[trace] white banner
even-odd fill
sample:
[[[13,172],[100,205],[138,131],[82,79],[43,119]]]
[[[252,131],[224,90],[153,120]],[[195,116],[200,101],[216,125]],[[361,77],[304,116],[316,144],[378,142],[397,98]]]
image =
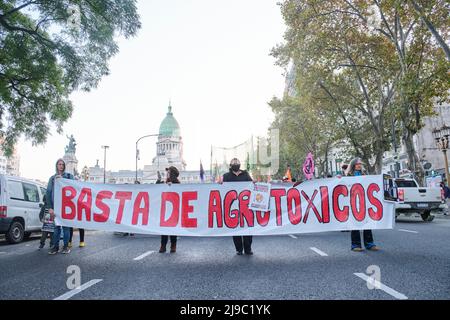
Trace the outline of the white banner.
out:
[[[377,229],[393,229],[395,220],[394,203],[384,200],[383,179],[381,175],[322,179],[307,181],[294,188],[291,183],[271,184],[270,211],[256,211],[248,209],[253,182],[243,182],[216,184],[190,184],[114,185],[94,184],[73,180],[57,179],[55,187],[55,204],[56,224],[65,226],[95,230],[151,234],[190,236],[276,235],[348,230]]]

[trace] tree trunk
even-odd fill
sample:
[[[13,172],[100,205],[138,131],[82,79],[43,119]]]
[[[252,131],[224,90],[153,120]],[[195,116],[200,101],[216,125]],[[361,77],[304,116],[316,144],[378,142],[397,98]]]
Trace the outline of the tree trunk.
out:
[[[403,128],[402,139],[405,145],[408,158],[408,169],[413,172],[420,186],[424,186],[424,180],[425,174],[414,146],[413,137],[414,133],[407,129],[408,128]]]
[[[380,146],[376,153],[376,161],[374,167],[375,174],[381,174],[382,172],[382,168],[383,162],[382,164],[383,158],[383,154],[384,152]]]

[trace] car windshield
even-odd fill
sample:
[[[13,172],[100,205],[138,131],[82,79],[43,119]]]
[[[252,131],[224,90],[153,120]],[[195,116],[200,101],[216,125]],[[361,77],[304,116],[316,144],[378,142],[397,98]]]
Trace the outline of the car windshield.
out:
[[[416,188],[417,186],[415,182],[416,181],[410,180],[396,180],[396,183],[397,187],[408,188]]]

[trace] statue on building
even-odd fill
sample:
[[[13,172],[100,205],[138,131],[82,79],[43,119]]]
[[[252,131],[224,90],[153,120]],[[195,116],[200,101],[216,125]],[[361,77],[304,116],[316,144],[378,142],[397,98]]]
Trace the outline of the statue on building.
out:
[[[70,137],[66,135],[66,136],[69,140],[69,144],[65,146],[65,154],[63,157],[64,162],[65,160],[66,166],[66,170],[67,172],[72,174],[76,177],[80,178],[80,174],[77,168],[78,161],[75,154],[76,150],[76,142],[74,137],[72,134]]]
[[[66,146],[65,151],[67,155],[67,153],[71,153],[75,154],[76,150],[76,141],[73,135],[70,136],[70,137],[66,135],[66,136],[69,140],[69,144]]]

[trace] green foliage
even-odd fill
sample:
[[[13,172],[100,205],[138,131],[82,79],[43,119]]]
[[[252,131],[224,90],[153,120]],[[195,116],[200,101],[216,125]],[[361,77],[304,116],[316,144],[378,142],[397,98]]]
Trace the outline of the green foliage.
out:
[[[315,0],[287,0],[280,6],[287,26],[284,43],[274,48],[272,54],[277,60],[278,65],[287,68],[290,63],[294,65],[296,97],[284,97],[283,104],[289,105],[288,99],[294,99],[301,109],[287,108],[291,111],[282,113],[270,103],[276,115],[276,124],[285,123],[284,117],[303,119],[302,125],[309,130],[309,135],[318,138],[326,147],[330,142],[341,141],[341,149],[349,153],[346,157],[358,156],[364,159],[370,172],[380,172],[384,152],[390,148],[391,134],[391,121],[394,120],[397,126],[401,125],[412,135],[423,127],[423,117],[433,115],[433,106],[436,100],[444,101],[448,99],[449,83],[448,65],[443,50],[436,44],[430,31],[407,1],[391,0],[382,1],[342,0],[331,1]],[[437,27],[444,26],[448,16],[443,15],[442,10],[427,6],[427,15]],[[289,153],[304,153],[301,146],[295,147],[287,135],[280,141],[289,145]],[[325,158],[327,148],[318,148]],[[434,0],[435,5],[442,1]],[[312,123],[305,126],[305,121]]]
[[[63,131],[61,126],[71,117],[73,106],[69,98],[70,93],[79,89],[87,91],[97,86],[102,77],[109,74],[108,60],[119,51],[115,38],[118,34],[128,38],[135,35],[140,27],[139,17],[136,11],[136,4],[134,0],[93,0],[89,1],[47,0],[32,1],[22,0],[7,0],[0,3],[0,132],[3,142],[2,146],[6,154],[10,154],[15,143],[22,134],[36,144],[44,143],[49,132],[49,122],[55,123],[59,132]],[[72,8],[79,12],[79,19],[74,19],[77,15]]]

